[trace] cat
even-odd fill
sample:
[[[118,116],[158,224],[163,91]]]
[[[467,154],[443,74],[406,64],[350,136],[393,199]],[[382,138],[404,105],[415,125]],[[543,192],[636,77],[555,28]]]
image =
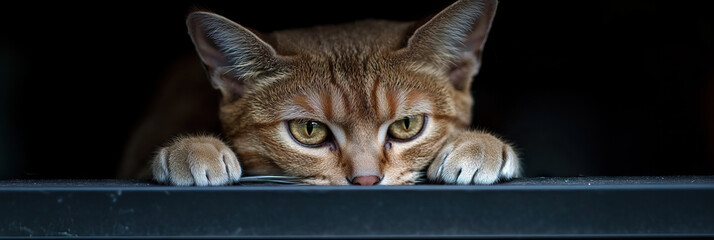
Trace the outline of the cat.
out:
[[[470,91],[472,79],[479,71],[484,46],[497,6],[496,0],[459,0],[423,23],[365,20],[350,23],[278,31],[266,34],[251,30],[212,12],[196,11],[187,16],[189,35],[213,87],[220,92],[219,117],[225,142],[211,135],[192,135],[178,137],[158,150],[150,165],[154,181],[173,185],[224,185],[240,182],[242,175],[273,175],[294,177],[300,183],[316,185],[413,185],[424,179],[449,184],[487,184],[520,176],[520,160],[512,146],[487,132],[469,130],[473,101]],[[135,170],[145,165],[137,163],[125,163],[124,176],[146,175],[149,169]]]

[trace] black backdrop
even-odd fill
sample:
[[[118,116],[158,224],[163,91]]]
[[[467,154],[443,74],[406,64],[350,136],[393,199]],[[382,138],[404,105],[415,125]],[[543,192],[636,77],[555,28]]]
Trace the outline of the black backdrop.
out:
[[[521,152],[527,176],[714,174],[714,15],[710,4],[697,2],[633,1],[501,1],[486,49],[481,74],[476,77],[473,90],[475,98],[475,128],[486,129],[512,141]],[[414,20],[436,13],[450,2],[382,1],[317,1],[295,2],[256,1],[208,2],[174,1],[165,3],[116,1],[97,3],[32,3],[2,6],[0,18],[0,178],[112,178],[125,142],[170,62],[192,50],[183,20],[193,6],[209,9],[257,30],[267,31],[368,18]]]

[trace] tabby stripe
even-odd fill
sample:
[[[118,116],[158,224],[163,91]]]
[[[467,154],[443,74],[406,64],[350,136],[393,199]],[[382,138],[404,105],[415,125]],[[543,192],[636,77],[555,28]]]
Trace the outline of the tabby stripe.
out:
[[[333,106],[332,99],[331,95],[327,94],[328,93],[324,93],[320,95],[321,100],[321,104],[324,116],[326,119],[331,120],[333,119]]]
[[[325,117],[332,120],[336,120],[333,117],[339,118],[344,117],[344,113],[349,111],[349,104],[350,102],[346,93],[343,87],[338,83],[337,78],[337,73],[335,69],[335,64],[332,60],[328,60],[328,64],[330,73],[330,84],[335,87],[338,91],[333,91],[332,99],[330,99],[335,105],[330,112],[330,116],[327,116],[327,112]],[[334,94],[340,94],[339,98],[335,97]],[[336,106],[338,101],[340,102],[339,106]],[[332,116],[335,114],[339,114],[339,116]],[[323,107],[325,106],[323,102]]]
[[[399,95],[391,91],[384,91],[386,92],[386,96],[385,97],[387,101],[388,109],[388,118],[392,120],[395,116],[398,103],[402,99],[398,96]],[[396,98],[400,98],[401,99],[398,99]]]
[[[379,75],[376,75],[373,80],[370,95],[372,102],[372,106],[375,113],[379,113],[380,107],[380,102],[378,99],[378,95],[377,93],[380,81],[381,80]]]

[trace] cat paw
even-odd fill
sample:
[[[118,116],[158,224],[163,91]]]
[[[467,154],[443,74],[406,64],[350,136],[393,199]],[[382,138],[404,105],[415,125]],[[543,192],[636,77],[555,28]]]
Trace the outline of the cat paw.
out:
[[[511,179],[519,176],[520,172],[520,166],[518,157],[511,147],[497,138],[489,134],[478,132],[464,132],[456,135],[449,140],[441,150],[428,169],[427,174],[427,178],[432,181],[441,182],[449,184],[491,184],[496,182],[500,179]]]
[[[214,185],[225,185],[239,181],[242,171],[235,153],[228,146],[218,139],[211,137],[185,137],[178,139],[167,147],[162,148],[154,158],[151,166],[154,180],[163,183],[182,186],[195,185],[199,186]]]

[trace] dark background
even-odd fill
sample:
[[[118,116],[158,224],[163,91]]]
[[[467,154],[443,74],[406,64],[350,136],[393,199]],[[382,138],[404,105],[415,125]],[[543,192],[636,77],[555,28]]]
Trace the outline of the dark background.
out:
[[[473,90],[475,98],[474,127],[491,131],[515,144],[521,154],[527,176],[630,175],[691,175],[714,174],[714,16],[711,4],[705,2],[635,1],[501,1],[486,49],[481,74],[476,77]],[[183,19],[193,6],[210,9],[248,27],[267,32],[281,29],[372,18],[415,20],[437,13],[450,2],[380,1],[319,1],[297,2],[256,1],[206,2],[175,1],[167,2],[99,2],[4,5],[0,18],[0,178],[112,178],[130,133],[172,61],[193,51]]]

